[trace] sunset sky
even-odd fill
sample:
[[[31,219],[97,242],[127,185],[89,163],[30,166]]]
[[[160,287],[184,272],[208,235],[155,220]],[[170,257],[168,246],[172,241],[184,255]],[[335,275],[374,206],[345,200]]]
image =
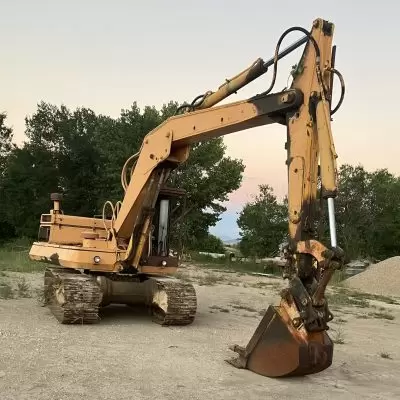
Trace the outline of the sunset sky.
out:
[[[170,100],[186,101],[208,90],[214,90],[228,78],[243,70],[259,57],[269,60],[273,55],[277,40],[283,31],[294,25],[310,29],[313,20],[319,16],[335,23],[334,42],[337,46],[336,65],[346,80],[346,97],[341,109],[335,116],[332,127],[339,163],[363,164],[367,169],[386,168],[397,175],[400,171],[400,134],[396,119],[399,101],[395,97],[400,85],[398,75],[400,57],[399,48],[398,17],[400,8],[396,1],[286,1],[274,2],[255,0],[251,2],[235,1],[151,1],[117,0],[111,1],[27,1],[15,0],[2,3],[2,21],[0,28],[2,43],[2,61],[0,65],[0,110],[8,113],[8,123],[14,127],[15,140],[20,144],[24,139],[24,117],[35,112],[37,102],[44,101],[73,108],[80,106],[90,107],[96,112],[118,117],[121,108],[128,108],[135,100],[141,108],[150,104],[159,107]],[[272,125],[225,136],[228,155],[242,159],[246,166],[242,187],[230,197],[227,214],[212,232],[229,237],[237,237],[236,212],[256,193],[258,184],[269,183],[280,196],[286,193],[285,127]],[[240,100],[265,90],[270,83],[273,70],[224,102]],[[281,90],[286,84],[291,66],[298,61],[301,49],[280,62],[275,90]],[[283,47],[296,40],[301,34],[293,33],[284,40]]]

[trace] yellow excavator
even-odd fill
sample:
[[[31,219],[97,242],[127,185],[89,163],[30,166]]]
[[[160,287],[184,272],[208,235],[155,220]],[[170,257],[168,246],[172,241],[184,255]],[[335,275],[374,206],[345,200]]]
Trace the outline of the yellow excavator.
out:
[[[288,285],[281,293],[280,305],[270,305],[246,347],[232,346],[236,357],[225,361],[238,368],[245,368],[264,376],[275,377],[312,374],[328,368],[332,364],[333,344],[326,332],[333,317],[325,297],[325,290],[335,270],[343,265],[343,251],[337,246],[334,211],[334,199],[337,195],[337,158],[331,132],[331,117],[341,105],[345,90],[343,78],[334,65],[336,47],[332,46],[334,24],[322,19],[315,19],[310,31],[300,27],[292,27],[282,34],[276,46],[274,57],[267,61],[258,58],[250,67],[227,81],[214,92],[210,91],[179,108],[178,112],[147,134],[138,153],[131,156],[122,169],[121,180],[125,193],[122,201],[116,203],[106,202],[103,209],[103,218],[78,217],[64,214],[62,210],[62,194],[51,194],[53,205],[50,213],[41,215],[38,241],[34,242],[29,253],[32,260],[49,263],[44,274],[45,302],[58,321],[65,324],[98,322],[100,308],[112,303],[131,305],[141,303],[147,305],[154,321],[162,325],[189,325],[194,321],[197,309],[196,289],[190,283],[179,280],[174,275],[178,267],[178,258],[171,255],[169,245],[171,201],[185,193],[166,184],[170,174],[189,158],[191,144],[251,128],[276,123],[287,127],[288,206],[288,243],[285,249],[286,263],[282,274]],[[300,61],[292,70],[293,79],[290,88],[273,93],[279,59],[305,44]],[[248,99],[219,106],[215,105],[267,72],[272,66],[273,70],[272,82],[267,90]],[[322,245],[317,236],[318,211],[321,201],[327,201],[331,245]],[[283,39],[293,31],[302,32],[302,37],[284,50],[280,49]],[[341,94],[336,106],[332,108],[333,75],[341,81]],[[108,207],[111,217],[106,216]]]

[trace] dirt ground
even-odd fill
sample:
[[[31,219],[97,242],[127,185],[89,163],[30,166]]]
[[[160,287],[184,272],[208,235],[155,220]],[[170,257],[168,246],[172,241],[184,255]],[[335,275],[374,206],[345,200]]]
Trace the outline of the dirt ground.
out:
[[[255,399],[391,399],[400,398],[398,379],[400,372],[400,305],[396,305],[371,301],[368,308],[342,306],[335,312],[336,322],[331,324],[331,337],[342,344],[335,344],[333,366],[319,374],[298,378],[272,379],[263,377],[246,370],[236,369],[224,361],[234,354],[227,347],[232,344],[246,345],[262,317],[262,311],[272,302],[277,302],[281,279],[230,273],[218,273],[187,266],[180,272],[185,279],[192,279],[198,295],[198,315],[192,326],[167,328],[154,324],[146,313],[126,307],[109,306],[103,310],[101,324],[89,326],[67,326],[59,324],[45,307],[41,307],[36,297],[0,300],[0,400],[100,399]],[[19,274],[7,272],[5,278],[15,282],[24,275],[31,291],[41,286],[42,278],[40,274]],[[358,317],[385,308],[395,319]]]

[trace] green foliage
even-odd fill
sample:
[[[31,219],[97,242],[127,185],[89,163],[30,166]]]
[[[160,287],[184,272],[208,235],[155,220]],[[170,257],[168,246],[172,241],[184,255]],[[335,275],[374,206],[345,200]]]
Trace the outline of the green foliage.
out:
[[[367,172],[363,166],[353,166],[346,164],[339,167],[338,180],[339,193],[335,202],[338,243],[345,251],[347,259],[353,259],[359,257],[371,257],[377,259],[383,259],[400,254],[400,178],[393,175],[385,169],[379,169],[372,172]],[[260,188],[260,193],[254,202],[246,204],[238,220],[238,224],[243,233],[240,248],[244,255],[263,257],[275,253],[285,234],[287,227],[287,198],[281,204],[277,201],[269,185]],[[329,244],[329,231],[327,206],[324,200],[321,215],[321,227],[318,231],[320,240]]]
[[[49,196],[51,192],[60,192],[64,194],[63,209],[65,213],[89,217],[101,214],[104,202],[122,200],[124,195],[120,177],[122,168],[126,160],[140,149],[144,136],[176,112],[177,103],[170,102],[158,110],[154,107],[146,106],[142,112],[134,102],[130,109],[122,110],[118,119],[96,114],[88,108],[78,108],[72,111],[63,105],[59,107],[41,102],[34,114],[26,119],[26,133],[27,139],[22,148],[15,148],[7,154],[7,162],[1,179],[3,222],[14,228],[17,235],[35,237],[38,229],[40,214],[48,212],[51,207]],[[171,174],[169,185],[186,189],[188,196],[175,204],[172,217],[172,244],[181,248],[187,246],[194,248],[199,240],[207,240],[208,229],[218,221],[220,214],[226,209],[220,203],[226,201],[228,194],[239,187],[244,169],[242,162],[225,156],[225,148],[222,137],[193,145],[189,160]]]
[[[251,273],[266,273],[266,268],[268,273],[281,276],[281,270],[278,268],[271,268],[268,270],[268,264],[261,262],[248,261],[244,260],[238,261],[231,261],[229,257],[215,258],[209,255],[201,254],[192,251],[191,255],[191,259],[193,263],[207,269],[226,272]]]
[[[400,254],[400,179],[384,169],[379,169],[373,172],[368,172],[361,166],[342,165],[339,171],[339,193],[336,203],[336,216],[339,242],[349,257],[370,257],[381,259]]]
[[[106,200],[122,200],[124,195],[120,180],[121,170],[127,158],[140,149],[144,136],[176,112],[178,104],[172,101],[159,109],[147,106],[141,111],[135,102],[129,109],[124,109],[117,118],[97,114],[88,108],[79,108],[72,110],[41,102],[34,114],[26,119],[26,141],[20,149],[12,143],[13,131],[6,125],[6,113],[0,113],[0,241],[17,236],[37,237],[40,214],[48,212],[51,207],[49,196],[51,192],[62,192],[64,196],[63,208],[66,213],[85,216],[99,215]],[[383,168],[369,173],[361,166],[342,165],[339,171],[339,195],[336,201],[336,213],[338,240],[349,258],[370,257],[381,259],[400,254],[400,179]],[[222,137],[192,145],[189,160],[171,174],[169,185],[186,190],[187,196],[174,204],[171,224],[172,244],[180,253],[184,248],[216,252],[223,252],[222,244],[208,233],[209,227],[214,225],[226,209],[222,204],[230,193],[240,187],[244,166],[241,160],[233,159],[225,155],[226,151]],[[243,234],[239,247],[243,255],[249,257],[262,257],[275,255],[287,232],[287,199],[280,203],[268,185],[260,185],[260,191],[254,201],[245,205],[238,219],[238,224]],[[319,231],[321,241],[329,242],[326,204],[321,215],[326,229]]]
[[[0,200],[0,241],[9,236],[14,236],[15,232],[14,226],[8,222],[5,208],[4,187],[4,178],[6,166],[9,160],[10,154],[15,147],[12,142],[13,134],[12,128],[8,127],[6,124],[6,113],[0,113]]]
[[[215,236],[211,234],[206,234],[208,235],[204,237],[197,241],[196,248],[195,250],[206,252],[223,254],[225,251],[224,246],[222,240]]]
[[[9,240],[2,243],[0,247],[0,277],[3,271],[30,272],[43,271],[46,264],[38,262],[31,261],[28,256],[29,251],[32,241],[27,238],[18,238],[20,239]]]
[[[240,249],[244,256],[249,257],[263,257],[275,255],[278,250],[287,233],[287,201],[279,202],[273,192],[273,189],[268,185],[259,185],[260,192],[256,197],[254,201],[245,205],[239,216],[237,223],[242,232],[242,237],[240,243]]]
[[[5,123],[7,115],[3,112],[4,113],[0,113],[0,176],[3,175],[4,168],[9,154],[13,148],[12,137],[13,139],[13,133],[12,128],[8,127]]]

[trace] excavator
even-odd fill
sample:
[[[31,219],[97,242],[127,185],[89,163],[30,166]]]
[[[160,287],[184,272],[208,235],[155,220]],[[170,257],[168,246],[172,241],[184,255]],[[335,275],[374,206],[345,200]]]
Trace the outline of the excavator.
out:
[[[170,252],[170,220],[171,204],[186,195],[181,189],[168,186],[168,179],[188,158],[193,144],[232,133],[271,124],[286,125],[286,141],[288,181],[288,240],[284,251],[285,263],[281,273],[286,284],[278,305],[270,305],[246,347],[236,345],[229,347],[236,355],[227,361],[233,367],[249,370],[267,377],[299,376],[321,372],[332,365],[333,343],[327,333],[332,316],[324,293],[333,273],[343,265],[344,251],[337,245],[334,200],[338,196],[336,156],[331,130],[332,116],[342,104],[345,91],[343,76],[334,66],[336,47],[332,45],[335,24],[321,18],[314,20],[310,30],[297,26],[287,29],[278,40],[273,57],[269,60],[258,59],[246,69],[224,83],[215,91],[209,91],[182,105],[174,116],[167,119],[145,136],[139,151],[128,159],[122,169],[121,181],[124,192],[123,201],[104,203],[102,218],[81,217],[63,214],[61,193],[51,193],[52,208],[49,213],[41,215],[38,238],[32,245],[28,256],[33,260],[47,263],[44,275],[45,301],[53,316],[62,324],[92,324],[100,321],[99,312],[109,304],[146,305],[153,321],[161,325],[190,325],[195,319],[198,304],[194,285],[177,278],[179,258]],[[300,60],[291,70],[292,86],[280,91],[272,92],[277,77],[278,60],[305,44]],[[273,70],[272,82],[266,90],[248,99],[216,106],[221,101],[266,73],[272,66]],[[327,202],[330,244],[323,244],[318,238],[319,211]],[[301,32],[301,38],[281,51],[281,42],[290,32]],[[341,85],[340,97],[333,109],[332,100],[334,75],[339,78]]]

